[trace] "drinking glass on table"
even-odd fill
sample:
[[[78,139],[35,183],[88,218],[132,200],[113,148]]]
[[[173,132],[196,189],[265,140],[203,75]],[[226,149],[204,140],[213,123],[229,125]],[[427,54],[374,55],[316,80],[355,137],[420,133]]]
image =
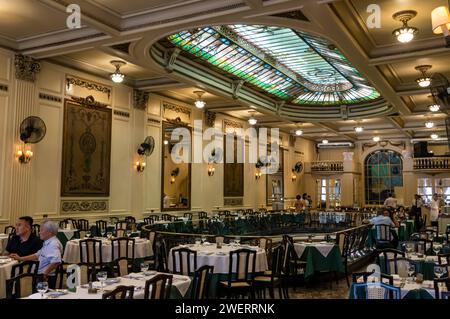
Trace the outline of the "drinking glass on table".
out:
[[[110,241],[113,235],[112,232],[107,232],[107,237]]]
[[[235,240],[236,245],[239,246],[240,244],[240,237],[236,237]]]
[[[129,237],[131,236],[131,230],[126,230],[126,236]]]
[[[436,256],[439,254],[441,247],[438,245],[433,245],[433,250]]]
[[[101,291],[103,294],[104,290],[104,282],[106,281],[107,277],[107,272],[105,271],[101,271],[97,273],[97,279],[100,281],[101,285]]]
[[[196,238],[195,241],[195,246],[198,247],[201,243],[201,239],[200,238]]]
[[[207,238],[206,235],[202,235],[201,240],[201,242],[202,244],[206,242]]]
[[[85,237],[88,238],[90,238],[91,234],[90,230],[87,230],[85,233]]]
[[[48,288],[48,283],[44,281],[40,281],[42,282],[38,282],[36,287],[37,291],[41,294],[41,299],[44,299],[44,293],[47,292]]]
[[[444,267],[440,266],[441,265],[436,265],[434,268],[434,275],[438,278],[440,279],[444,274],[445,270]]]
[[[408,266],[408,277],[411,278],[412,278],[416,270],[415,267],[415,265],[411,263]]]
[[[142,273],[148,272],[147,271],[149,267],[147,263],[141,263],[140,265],[140,269]]]

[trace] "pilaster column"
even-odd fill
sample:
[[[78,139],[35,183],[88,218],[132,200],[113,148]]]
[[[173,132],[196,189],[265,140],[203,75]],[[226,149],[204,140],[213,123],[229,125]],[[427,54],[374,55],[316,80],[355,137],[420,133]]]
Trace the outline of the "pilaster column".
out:
[[[12,122],[10,136],[13,136],[14,146],[14,152],[19,146],[23,146],[23,142],[20,139],[20,126],[23,120],[29,116],[38,114],[38,110],[36,88],[35,79],[36,81],[36,75],[40,70],[40,64],[33,58],[21,55],[15,55],[15,74],[13,102],[14,107],[11,116]],[[19,216],[28,215],[32,215],[32,203],[33,197],[31,193],[32,187],[32,178],[33,158],[28,164],[21,164],[16,160],[12,166],[11,174],[10,201],[10,220],[12,224]]]

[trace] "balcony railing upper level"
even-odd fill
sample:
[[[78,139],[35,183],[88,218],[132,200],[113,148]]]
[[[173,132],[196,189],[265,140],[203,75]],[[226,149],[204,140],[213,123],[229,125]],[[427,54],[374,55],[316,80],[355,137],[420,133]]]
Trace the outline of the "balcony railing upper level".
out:
[[[413,161],[413,169],[415,170],[428,171],[437,171],[450,170],[450,157],[427,157],[425,158],[414,158]]]
[[[344,165],[343,161],[313,161],[315,162],[311,162],[311,171],[314,172],[343,172],[344,170]]]

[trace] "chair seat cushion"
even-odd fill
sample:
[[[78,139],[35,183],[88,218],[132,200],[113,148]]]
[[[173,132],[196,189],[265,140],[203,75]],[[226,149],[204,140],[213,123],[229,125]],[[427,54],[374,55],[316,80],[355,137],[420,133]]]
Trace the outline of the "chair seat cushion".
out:
[[[250,287],[250,284],[246,282],[232,282],[231,284],[231,288],[241,288]],[[228,281],[221,281],[220,284],[224,286],[228,287]]]
[[[269,276],[256,276],[254,279],[255,282],[269,282],[271,281],[271,277]],[[276,281],[280,278],[274,277],[274,281]]]
[[[266,272],[265,270],[263,274],[266,275],[270,276],[272,274],[272,270],[266,270]]]

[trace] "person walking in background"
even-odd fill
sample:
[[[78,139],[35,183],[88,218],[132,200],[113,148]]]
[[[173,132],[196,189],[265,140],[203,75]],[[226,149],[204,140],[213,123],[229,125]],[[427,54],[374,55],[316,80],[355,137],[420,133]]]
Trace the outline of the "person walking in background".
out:
[[[433,197],[430,204],[430,214],[431,226],[435,226],[438,227],[438,219],[440,214],[441,202],[437,193],[434,193]]]
[[[295,211],[298,212],[299,212],[305,209],[305,206],[303,200],[302,202],[302,197],[299,195],[296,196],[296,201],[294,203]]]

